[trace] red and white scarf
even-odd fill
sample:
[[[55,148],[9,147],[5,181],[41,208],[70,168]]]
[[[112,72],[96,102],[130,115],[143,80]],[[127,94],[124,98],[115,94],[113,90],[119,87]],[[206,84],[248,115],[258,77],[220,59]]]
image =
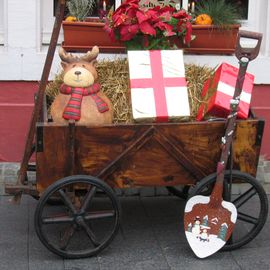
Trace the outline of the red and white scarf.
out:
[[[85,96],[89,95],[92,97],[96,104],[99,112],[103,113],[109,110],[107,103],[103,100],[97,95],[100,89],[100,84],[96,83],[86,88],[84,88],[67,86],[66,84],[62,84],[60,88],[60,92],[63,94],[71,95],[70,99],[63,113],[63,118],[67,120],[76,120],[76,121],[80,120],[81,114],[81,104],[83,96]]]

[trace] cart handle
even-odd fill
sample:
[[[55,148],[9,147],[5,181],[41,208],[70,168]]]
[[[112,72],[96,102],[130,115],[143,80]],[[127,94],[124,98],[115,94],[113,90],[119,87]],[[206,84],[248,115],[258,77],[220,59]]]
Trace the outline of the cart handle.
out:
[[[235,55],[239,61],[242,58],[248,58],[249,62],[250,61],[254,59],[258,56],[260,49],[262,38],[262,34],[260,33],[248,31],[240,30],[238,34],[237,43],[235,53]],[[255,47],[249,48],[246,47],[244,48],[241,46],[240,41],[241,38],[247,38],[257,40],[257,43]]]

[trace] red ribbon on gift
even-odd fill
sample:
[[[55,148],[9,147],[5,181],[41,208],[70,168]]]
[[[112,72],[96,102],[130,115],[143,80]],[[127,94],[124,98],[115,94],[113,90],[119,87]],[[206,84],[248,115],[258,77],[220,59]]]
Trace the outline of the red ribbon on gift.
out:
[[[131,79],[130,82],[131,88],[154,88],[154,94],[156,114],[156,122],[168,122],[168,118],[169,118],[168,114],[166,98],[165,87],[181,87],[186,86],[186,81],[184,77],[164,77],[163,74],[162,64],[161,51],[157,50],[153,51],[149,51],[150,55],[150,62],[152,73],[152,78]]]

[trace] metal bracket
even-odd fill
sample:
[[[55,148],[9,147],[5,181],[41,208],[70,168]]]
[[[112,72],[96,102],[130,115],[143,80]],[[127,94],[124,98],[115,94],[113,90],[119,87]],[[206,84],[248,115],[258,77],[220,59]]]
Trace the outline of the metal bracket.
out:
[[[265,122],[264,120],[259,120],[258,123],[258,125],[256,139],[255,144],[256,146],[260,146],[262,141],[263,134]]]
[[[36,129],[36,152],[43,152],[43,126],[37,126]]]

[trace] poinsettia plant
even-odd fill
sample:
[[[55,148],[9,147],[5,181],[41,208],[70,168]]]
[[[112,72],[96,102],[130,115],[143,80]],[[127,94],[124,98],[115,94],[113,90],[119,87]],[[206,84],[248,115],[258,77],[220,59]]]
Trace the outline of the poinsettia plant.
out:
[[[182,39],[185,44],[189,44],[192,38],[192,27],[191,23],[192,17],[183,9],[178,10],[174,7],[170,6],[165,6],[163,7],[157,6],[153,8],[144,8],[139,5],[139,0],[126,0],[119,8],[108,17],[106,19],[105,29],[113,41],[118,40],[125,42],[127,49],[168,49],[174,47],[171,37],[178,37]]]

